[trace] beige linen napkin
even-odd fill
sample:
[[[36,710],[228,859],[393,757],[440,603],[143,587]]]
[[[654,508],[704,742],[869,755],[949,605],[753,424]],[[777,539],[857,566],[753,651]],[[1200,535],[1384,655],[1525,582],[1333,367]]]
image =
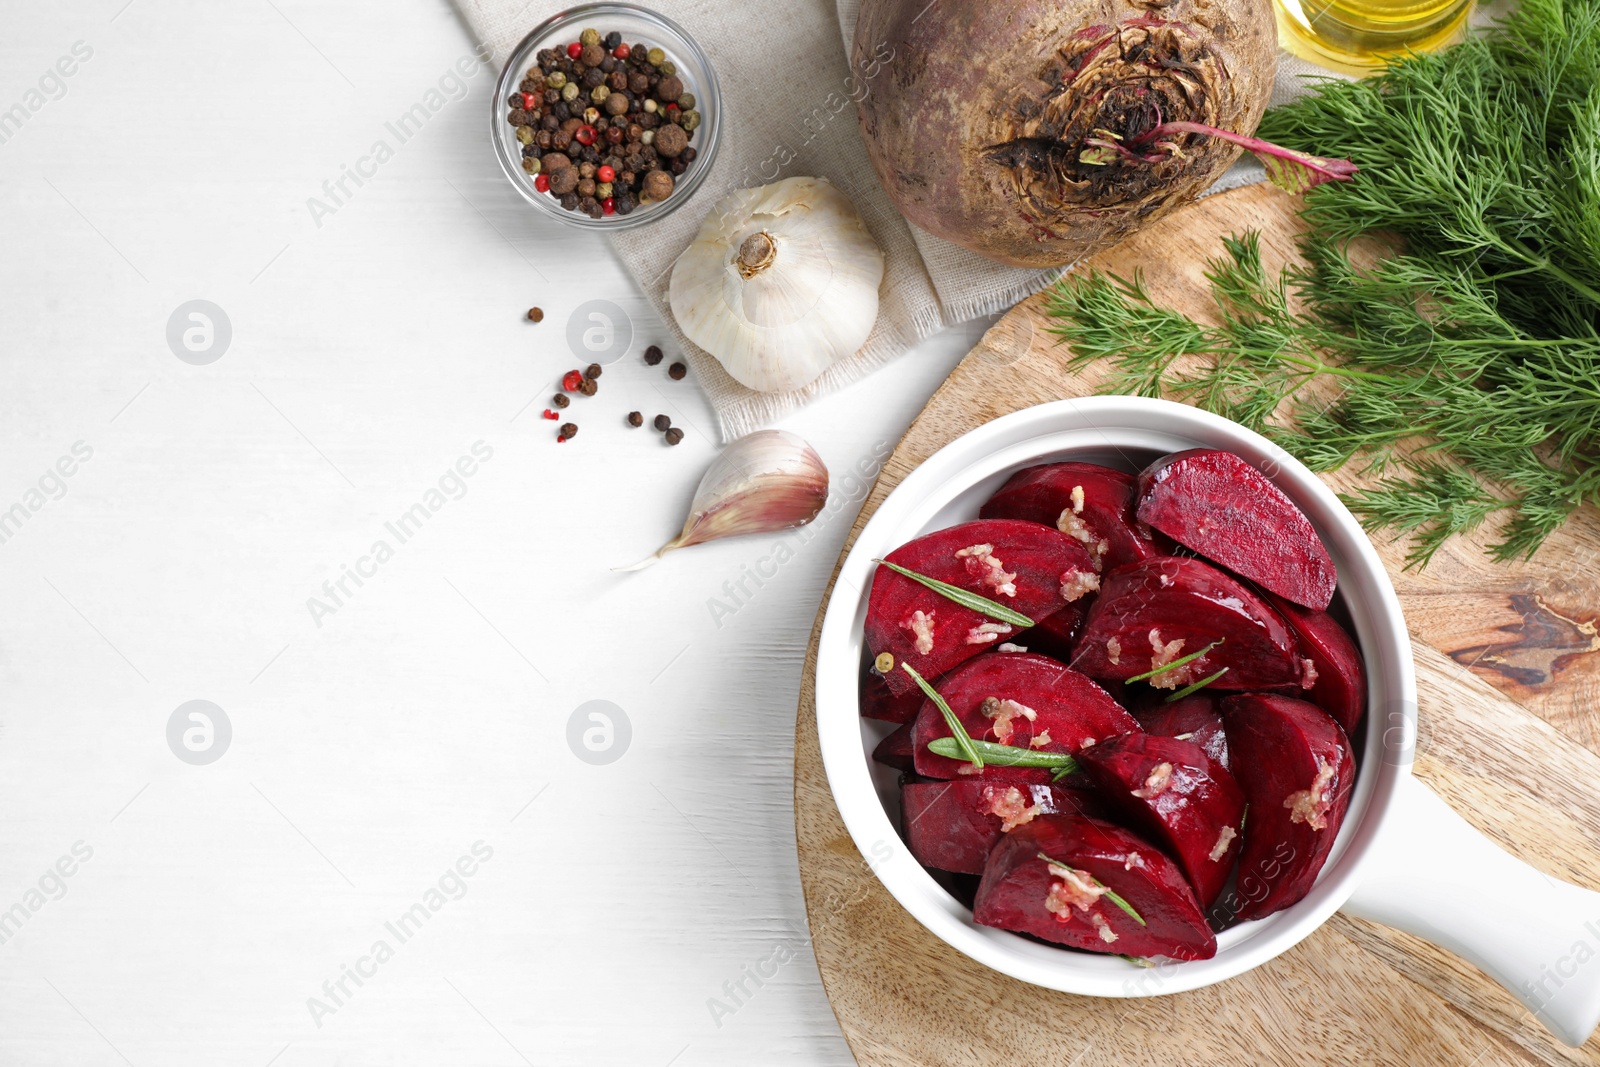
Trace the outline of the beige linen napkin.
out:
[[[741,436],[859,378],[906,351],[919,340],[946,327],[1008,308],[1063,273],[1005,267],[915,228],[894,209],[878,183],[859,137],[852,93],[860,94],[846,58],[861,0],[792,0],[782,4],[750,0],[652,0],[650,5],[685,28],[708,55],[717,72],[723,99],[721,146],[712,170],[690,203],[657,223],[611,237],[616,253],[672,330],[714,406],[725,441]],[[833,366],[807,388],[787,394],[759,394],[737,384],[716,361],[677,332],[666,301],[670,267],[716,201],[727,191],[802,175],[826,177],[850,197],[887,258],[878,321],[862,350]],[[564,5],[545,0],[453,0],[465,20],[499,66],[525,34]],[[1329,73],[1286,53],[1281,58],[1272,103],[1281,103],[1307,92],[1308,78]],[[1213,186],[1213,192],[1261,180],[1262,168],[1248,157]]]

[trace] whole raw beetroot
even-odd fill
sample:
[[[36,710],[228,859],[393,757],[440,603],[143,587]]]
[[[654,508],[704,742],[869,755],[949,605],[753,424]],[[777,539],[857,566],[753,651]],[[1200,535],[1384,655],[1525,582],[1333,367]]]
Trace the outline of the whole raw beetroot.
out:
[[[1276,33],[1270,0],[1173,0],[1159,5],[1130,0],[941,0],[862,0],[852,58],[866,91],[857,105],[863,139],[882,184],[897,207],[916,225],[1003,263],[1044,267],[1074,261],[1165,215],[1209,186],[1239,156],[1239,148],[1216,136],[1165,130],[1144,138],[1167,123],[1191,123],[1247,135],[1253,132],[1267,104],[1276,68]]]

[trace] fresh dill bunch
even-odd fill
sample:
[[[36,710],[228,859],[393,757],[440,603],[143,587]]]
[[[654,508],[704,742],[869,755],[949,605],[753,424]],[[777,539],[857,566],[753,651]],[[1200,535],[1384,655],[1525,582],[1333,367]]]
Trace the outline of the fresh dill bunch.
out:
[[[1600,502],[1600,0],[1528,0],[1494,30],[1434,55],[1407,57],[1362,82],[1326,81],[1310,96],[1268,112],[1259,135],[1298,151],[1351,158],[1361,167],[1357,180],[1320,185],[1305,201],[1304,264],[1267,276],[1255,233],[1228,238],[1207,272],[1220,324],[1210,327],[1152,303],[1141,281],[1098,274],[1068,277],[1046,296],[1054,332],[1073,347],[1072,368],[1109,360],[1112,389],[1182,398],[1259,430],[1319,471],[1355,462],[1378,479],[1345,501],[1368,526],[1415,536],[1409,564],[1423,565],[1445,541],[1504,511],[1507,520],[1490,552],[1498,560],[1529,556],[1583,502]],[[1354,237],[1378,234],[1399,251],[1358,270],[1346,251]]]

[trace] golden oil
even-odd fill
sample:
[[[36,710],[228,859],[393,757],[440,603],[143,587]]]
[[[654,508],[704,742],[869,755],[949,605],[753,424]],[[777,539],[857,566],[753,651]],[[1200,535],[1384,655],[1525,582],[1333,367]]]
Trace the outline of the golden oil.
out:
[[[1397,54],[1434,51],[1462,39],[1474,0],[1274,0],[1280,44],[1291,52],[1314,63],[1349,74],[1365,75]]]

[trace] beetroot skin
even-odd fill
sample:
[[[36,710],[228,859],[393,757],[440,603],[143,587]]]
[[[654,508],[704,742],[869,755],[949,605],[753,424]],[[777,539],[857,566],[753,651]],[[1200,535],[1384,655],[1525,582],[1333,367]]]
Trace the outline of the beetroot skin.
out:
[[[1169,0],[1158,5],[1126,0],[946,0],[929,8],[928,0],[862,0],[851,57],[859,84],[858,115],[866,151],[892,204],[917,226],[1003,263],[1044,267],[1072,262],[1110,245],[1195,198],[1237,158],[1238,149],[1218,138],[1179,132],[1172,151],[1140,166],[1120,166],[1098,154],[1096,141],[1133,145],[1165,123],[1186,121],[1246,134],[1254,132],[1271,92],[1278,48],[1269,0]]]
[[[1158,557],[1110,572],[1090,610],[1084,631],[1076,647],[1074,665],[1092,678],[1124,681],[1202,649],[1222,638],[1224,642],[1194,661],[1151,676],[1149,684],[1156,689],[1176,689],[1208,677],[1225,667],[1229,670],[1211,684],[1214,689],[1251,689],[1301,685],[1302,665],[1294,635],[1276,611],[1237,580],[1202,560],[1182,557]]]
[[[975,922],[1025,934],[1086,951],[1141,956],[1164,956],[1179,960],[1208,959],[1216,953],[1216,939],[1180,869],[1167,856],[1129,832],[1095,819],[1069,815],[1041,816],[1003,836],[991,852],[973,906]],[[1102,891],[1107,888],[1121,897],[1143,919],[1143,926]],[[1063,866],[1058,867],[1040,857],[1040,853]]]
[[[908,722],[901,725],[888,735],[884,737],[874,749],[872,757],[875,761],[903,772],[910,772],[914,769],[912,724]]]
[[[1250,805],[1240,857],[1237,918],[1244,921],[1263,917],[1297,904],[1309,891],[1328,856],[1348,808],[1355,769],[1348,741],[1338,724],[1314,704],[1293,698],[1266,694],[1244,694],[1224,700],[1223,712],[1235,774]]]
[[[912,571],[977,594],[1038,621],[1099,588],[1091,557],[1080,543],[1055,530],[1032,523],[1013,520],[982,520],[954,526],[913,540],[891,552],[885,559]],[[893,656],[895,666],[883,675],[890,693],[901,696],[915,688],[915,683],[900,665],[908,663],[927,680],[937,677],[958,664],[1011,639],[1019,630],[961,605],[888,567],[878,566],[871,587],[865,629],[866,644],[874,660],[885,652]]]
[[[1137,518],[1201,555],[1295,603],[1317,610],[1326,610],[1334,592],[1337,578],[1334,564],[1308,519],[1282,491],[1242,458],[1227,451],[1199,449],[1172,454],[1150,465],[1139,475]]]
[[[1018,785],[968,780],[904,783],[901,793],[906,843],[914,857],[925,866],[958,873],[982,874],[990,850],[1004,835],[1044,814],[1102,814],[1102,807],[1091,789],[1051,785]]]
[[[1094,464],[1068,462],[1036,466],[1017,472],[984,504],[979,517],[1020,519],[1051,526],[1081,542],[1104,567],[1121,566],[1165,553],[1146,526],[1136,521],[1133,508],[1136,482],[1132,475]]]
[[[1137,721],[1092,680],[1049,658],[1031,653],[995,653],[969,661],[939,681],[938,691],[973,739],[1048,752],[1075,753],[1085,746],[1139,728]],[[1053,773],[1049,768],[1005,767],[989,764],[977,773],[967,761],[940,756],[928,750],[928,743],[952,734],[940,711],[931,700],[924,703],[913,728],[915,769],[920,776],[939,779],[980,779],[991,782],[1049,784]]]
[[[1333,617],[1326,612],[1307,609],[1278,598],[1275,602],[1284,618],[1297,635],[1303,655],[1310,661],[1310,668],[1306,673],[1312,684],[1305,695],[1337,721],[1348,736],[1353,736],[1364,714],[1366,706],[1366,682],[1363,658],[1353,639]]]
[[[1216,901],[1232,871],[1239,849],[1245,806],[1244,794],[1231,774],[1195,743],[1171,737],[1136,732],[1102,742],[1077,754],[1080,764],[1124,822],[1139,830],[1177,859],[1204,910]]]
[[[1206,690],[1170,704],[1162,703],[1147,710],[1135,712],[1135,716],[1148,733],[1177,738],[1195,743],[1211,758],[1225,768],[1231,767],[1223,720],[1217,705],[1217,698]]]

